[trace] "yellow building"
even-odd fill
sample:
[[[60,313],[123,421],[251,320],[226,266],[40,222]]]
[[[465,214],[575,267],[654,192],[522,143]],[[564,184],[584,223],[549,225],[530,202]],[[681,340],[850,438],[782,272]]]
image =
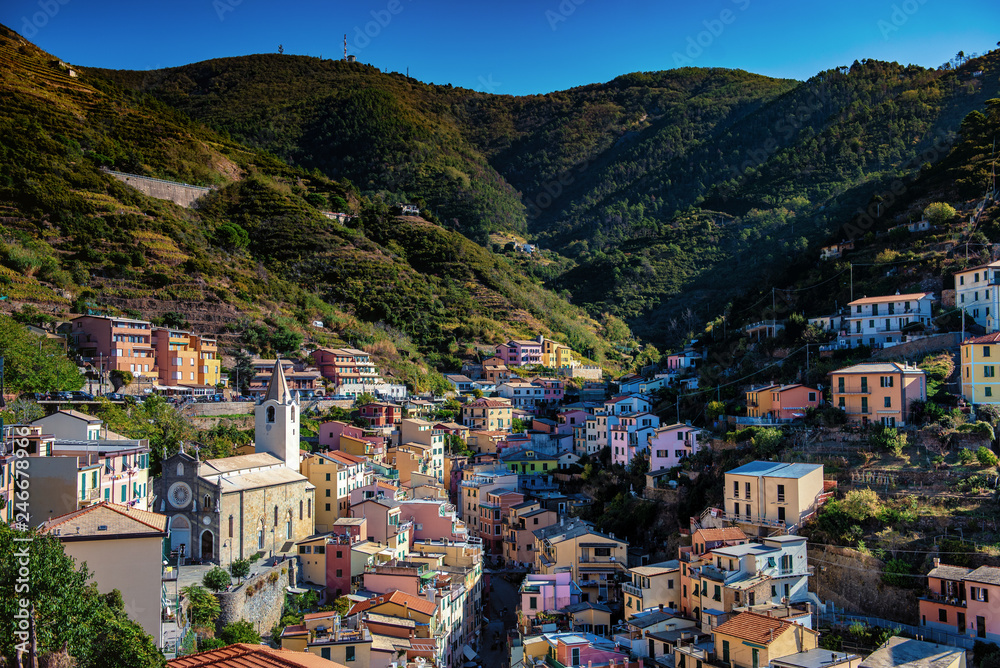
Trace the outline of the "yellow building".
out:
[[[462,424],[474,430],[495,431],[510,431],[512,423],[512,408],[510,402],[494,399],[480,398],[462,406]]]
[[[846,413],[848,422],[865,425],[876,422],[889,426],[905,425],[909,418],[909,409],[912,401],[926,401],[926,373],[915,366],[892,362],[888,363],[864,363],[830,372],[832,403]]]
[[[546,367],[551,368],[569,368],[573,366],[573,356],[572,349],[564,344],[548,339],[542,339],[542,345],[541,364]]]
[[[819,501],[824,492],[823,466],[816,464],[788,464],[764,461],[754,461],[725,473],[725,511],[728,519],[755,524],[798,525],[815,512]]]
[[[216,339],[203,336],[191,335],[192,344],[197,355],[196,370],[196,377],[199,384],[208,387],[215,387],[221,383],[221,361],[219,357]]]
[[[546,574],[567,570],[572,573],[572,578],[593,601],[602,598],[606,603],[616,599],[618,588],[615,584],[616,577],[626,572],[628,542],[611,534],[604,534],[594,529],[592,525],[578,518],[573,519],[535,531],[535,572]]]
[[[435,477],[439,482],[443,482],[444,462],[444,447],[445,435],[443,429],[436,428],[434,424],[425,420],[417,418],[405,418],[399,423],[400,443],[407,444],[417,443],[430,448],[430,470],[421,472]]]
[[[301,625],[286,626],[281,636],[281,649],[299,652],[306,652],[337,663],[331,665],[351,666],[355,668],[369,668],[371,664],[371,654],[372,638],[367,628],[356,630],[341,626],[339,616],[335,611],[305,614]]]
[[[300,462],[300,471],[315,487],[315,500],[316,504],[315,527],[317,532],[324,533],[330,530],[336,520],[350,515],[350,493],[354,490],[372,483],[374,475],[364,459],[341,451],[330,451],[323,453],[315,453],[308,456]]]
[[[626,620],[645,609],[662,607],[680,610],[680,584],[679,561],[673,560],[655,564],[632,568],[627,572],[632,581],[621,584],[625,600],[624,611]]]
[[[734,668],[758,668],[769,665],[772,659],[818,648],[819,633],[798,624],[751,612],[742,612],[712,630],[717,664]],[[675,666],[681,667],[690,664],[690,668],[694,668],[695,662],[686,657],[682,660],[683,649],[675,652]]]
[[[997,375],[997,366],[1000,366],[1000,332],[968,339],[961,344],[961,385],[963,397],[972,404],[991,404],[1000,403],[1000,379]]]
[[[303,580],[312,584],[326,586],[326,561],[325,552],[328,535],[322,534],[297,542],[299,563]],[[304,650],[304,646],[300,648],[294,647],[286,647],[283,639],[281,648],[288,649]]]

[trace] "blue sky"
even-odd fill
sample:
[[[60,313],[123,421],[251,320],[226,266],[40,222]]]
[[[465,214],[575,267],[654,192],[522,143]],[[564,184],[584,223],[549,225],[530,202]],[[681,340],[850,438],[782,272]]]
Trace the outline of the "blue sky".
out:
[[[954,57],[958,51],[981,53],[995,47],[1000,34],[1000,1],[978,0],[956,3],[939,0],[845,0],[817,3],[806,0],[617,0],[465,0],[457,3],[428,0],[289,0],[280,4],[263,0],[31,0],[7,0],[0,4],[0,21],[62,59],[78,65],[128,69],[148,69],[180,65],[213,58],[276,51],[281,43],[286,54],[341,58],[344,34],[348,34],[348,52],[383,70],[405,72],[423,81],[516,95],[542,93],[608,80],[628,72],[668,69],[681,65],[738,68],[770,76],[805,79],[821,71],[868,57],[934,67]]]

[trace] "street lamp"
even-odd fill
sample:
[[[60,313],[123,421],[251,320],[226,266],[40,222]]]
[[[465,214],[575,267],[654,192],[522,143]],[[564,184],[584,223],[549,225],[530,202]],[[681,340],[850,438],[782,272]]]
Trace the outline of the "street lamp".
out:
[[[232,556],[232,539],[227,539],[224,543],[222,547],[224,548],[228,546],[229,548],[229,554],[230,558],[229,563],[231,567],[233,561]]]

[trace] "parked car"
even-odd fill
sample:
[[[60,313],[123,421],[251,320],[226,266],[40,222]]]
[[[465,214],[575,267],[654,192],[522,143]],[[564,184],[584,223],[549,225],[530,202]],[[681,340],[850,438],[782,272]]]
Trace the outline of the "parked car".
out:
[[[108,393],[102,396],[111,401],[125,401],[126,397],[120,393]]]
[[[50,393],[49,392],[50,400],[61,401],[73,401],[73,396],[71,392],[63,391],[54,391]]]
[[[43,401],[48,398],[48,394],[43,392],[24,392],[18,398],[31,401]]]
[[[88,392],[82,391],[71,391],[70,394],[73,401],[94,401],[94,395]]]

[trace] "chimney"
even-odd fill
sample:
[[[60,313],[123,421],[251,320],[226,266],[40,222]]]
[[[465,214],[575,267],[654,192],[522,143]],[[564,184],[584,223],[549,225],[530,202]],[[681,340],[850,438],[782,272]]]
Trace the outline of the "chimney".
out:
[[[664,609],[664,606],[661,602],[659,605],[659,611],[662,613]]]
[[[934,559],[933,557],[933,567],[936,568],[940,566],[940,558],[935,557]]]

